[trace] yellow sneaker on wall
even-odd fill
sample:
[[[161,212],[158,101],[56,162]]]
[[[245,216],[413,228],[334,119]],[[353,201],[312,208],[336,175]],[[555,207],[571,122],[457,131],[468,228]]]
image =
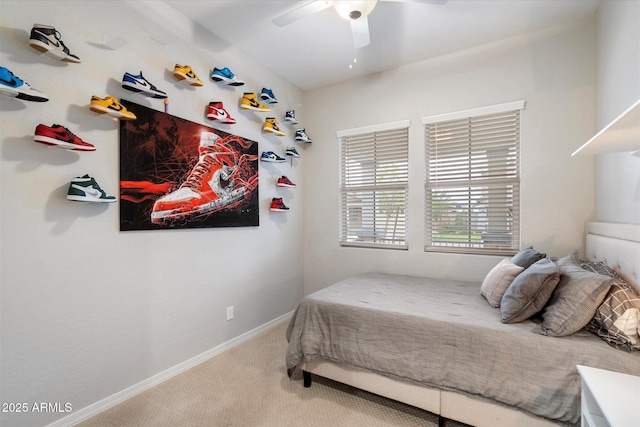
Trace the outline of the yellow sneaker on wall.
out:
[[[271,108],[260,103],[257,99],[255,93],[247,93],[245,92],[242,98],[240,108],[250,110],[265,112],[271,111]]]
[[[106,114],[113,117],[124,120],[134,120],[137,118],[134,113],[129,111],[113,97],[109,96],[102,98],[94,95],[91,99],[90,106],[90,110],[100,114]]]
[[[285,136],[285,133],[279,129],[277,121],[277,119],[273,117],[269,117],[265,119],[265,122],[263,128],[263,132],[273,133],[277,135],[278,136]]]
[[[191,67],[192,66],[187,65],[183,66],[177,63],[174,68],[173,74],[175,78],[182,81],[183,80],[190,84],[192,86],[203,86],[203,83],[194,72]]]

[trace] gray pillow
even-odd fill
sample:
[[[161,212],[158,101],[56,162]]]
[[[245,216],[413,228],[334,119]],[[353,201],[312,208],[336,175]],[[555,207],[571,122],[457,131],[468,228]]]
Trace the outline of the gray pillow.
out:
[[[500,305],[503,323],[516,323],[527,319],[540,311],[545,305],[551,296],[559,281],[560,275],[560,271],[556,265],[548,258],[544,258],[536,262],[526,269],[516,277],[506,291],[502,298]]]
[[[562,273],[559,283],[542,315],[543,322],[536,328],[535,332],[550,336],[564,336],[572,334],[586,326],[594,316],[599,306],[605,298],[614,280],[612,277],[598,274],[585,270],[579,264],[578,252],[576,251],[557,261],[558,266]]]
[[[526,269],[536,262],[546,257],[546,254],[535,251],[532,246],[527,248],[523,249],[511,258],[511,262],[516,265],[520,266]]]

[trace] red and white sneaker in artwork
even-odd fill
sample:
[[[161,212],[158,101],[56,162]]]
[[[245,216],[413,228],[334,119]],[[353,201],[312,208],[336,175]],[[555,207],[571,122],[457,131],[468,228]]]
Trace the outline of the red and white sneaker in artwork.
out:
[[[235,124],[236,120],[230,116],[228,112],[225,110],[222,102],[210,102],[208,106],[207,118],[211,120],[217,120],[225,124]]]
[[[281,187],[283,187],[296,188],[296,184],[291,181],[285,176],[283,175],[282,177],[278,178],[276,186]]]
[[[163,196],[154,203],[151,214],[151,222],[155,224],[173,226],[230,207],[244,199],[245,195],[245,186],[236,186],[232,177],[236,168],[223,163],[223,157],[229,155],[215,145],[220,136],[210,132],[202,132],[199,150],[199,159],[187,178],[178,189]]]
[[[80,151],[95,151],[96,149],[94,145],[84,141],[66,128],[66,127],[56,124],[50,127],[42,124],[40,124],[35,128],[34,141],[44,144],[66,149]]]

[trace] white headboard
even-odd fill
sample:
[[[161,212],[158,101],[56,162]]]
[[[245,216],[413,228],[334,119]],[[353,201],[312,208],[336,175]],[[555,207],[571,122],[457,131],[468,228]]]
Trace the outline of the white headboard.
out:
[[[587,223],[587,230],[585,254],[587,260],[594,261],[603,261],[609,266],[615,269],[621,276],[635,287],[640,293],[640,224],[627,224],[596,222]]]

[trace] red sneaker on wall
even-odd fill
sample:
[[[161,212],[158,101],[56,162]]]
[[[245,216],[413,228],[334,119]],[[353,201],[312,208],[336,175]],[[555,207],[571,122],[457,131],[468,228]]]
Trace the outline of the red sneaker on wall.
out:
[[[66,127],[56,124],[50,127],[40,124],[36,128],[34,137],[34,141],[48,145],[54,146],[70,150],[83,151],[95,151],[96,149],[92,144],[85,142],[66,128]]]
[[[230,116],[228,112],[225,110],[222,102],[210,102],[208,106],[207,118],[211,120],[217,120],[225,124],[235,124],[236,120]]]
[[[273,211],[280,211],[285,212],[289,211],[289,207],[288,207],[283,203],[283,199],[281,198],[273,198],[271,203],[270,210]]]
[[[280,187],[284,187],[295,188],[296,186],[296,184],[289,180],[286,176],[281,176],[283,177],[278,178],[276,186]]]

